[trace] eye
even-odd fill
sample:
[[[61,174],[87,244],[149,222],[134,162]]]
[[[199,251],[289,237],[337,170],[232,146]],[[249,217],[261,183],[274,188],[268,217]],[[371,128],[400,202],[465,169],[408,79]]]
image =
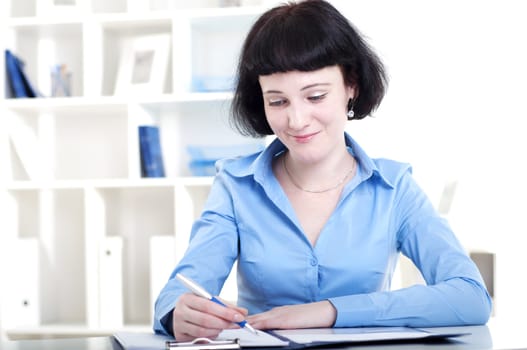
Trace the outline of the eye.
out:
[[[320,94],[316,94],[308,97],[308,100],[315,102],[322,100],[327,96],[327,93],[322,93]]]
[[[276,107],[284,105],[287,101],[285,99],[281,99],[277,98],[275,99],[269,99],[268,104],[272,107]]]

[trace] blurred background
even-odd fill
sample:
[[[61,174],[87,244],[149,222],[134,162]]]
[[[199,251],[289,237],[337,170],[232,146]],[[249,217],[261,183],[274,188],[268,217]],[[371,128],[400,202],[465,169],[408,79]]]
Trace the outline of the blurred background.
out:
[[[210,167],[221,152],[240,152],[261,146],[263,140],[249,140],[236,135],[226,123],[238,50],[252,21],[277,1],[89,0],[4,0],[0,8],[0,46],[24,60],[24,71],[38,93],[36,98],[17,98],[9,86],[10,72],[0,72],[0,227],[4,228],[0,240],[0,338],[20,338],[109,334],[119,329],[150,329],[153,300],[185,248],[191,223],[201,210],[211,184]],[[527,143],[525,135],[527,63],[525,3],[519,0],[445,0],[439,1],[397,0],[331,0],[364,35],[385,62],[390,80],[387,97],[372,118],[350,122],[348,130],[372,157],[385,157],[411,163],[415,177],[442,213],[447,217],[465,248],[478,260],[495,299],[493,318],[520,321],[527,312],[527,281],[524,277],[527,198],[525,154]],[[156,132],[164,172],[149,175],[144,168],[145,155],[137,129],[146,125]],[[404,260],[393,287],[419,282],[419,277]],[[222,294],[229,299],[235,299],[235,282],[231,278]],[[57,88],[57,77],[68,84],[66,89]],[[187,150],[201,150],[195,158]]]

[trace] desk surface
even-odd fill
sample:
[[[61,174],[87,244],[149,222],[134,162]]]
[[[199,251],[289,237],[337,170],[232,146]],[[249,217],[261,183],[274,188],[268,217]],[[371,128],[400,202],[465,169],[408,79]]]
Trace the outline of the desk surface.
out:
[[[454,349],[465,350],[472,349],[476,350],[491,349],[527,349],[527,338],[525,325],[515,325],[511,326],[499,325],[492,322],[484,326],[452,327],[444,327],[439,329],[443,330],[467,332],[472,334],[457,338],[436,342],[389,343],[371,344],[350,346],[349,348],[355,350],[371,350],[388,349],[392,350],[409,349]],[[48,339],[38,340],[29,340],[7,341],[0,343],[0,350],[122,350],[118,344],[110,337],[91,337],[87,338]],[[346,347],[338,347],[339,350],[346,349]],[[325,350],[332,349],[329,347],[324,347]]]

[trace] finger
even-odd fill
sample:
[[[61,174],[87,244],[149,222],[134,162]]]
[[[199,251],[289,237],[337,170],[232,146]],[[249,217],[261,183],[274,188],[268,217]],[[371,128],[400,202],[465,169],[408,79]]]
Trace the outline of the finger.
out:
[[[230,310],[213,302],[199,297],[195,304],[189,305],[189,307],[184,314],[184,319],[185,321],[202,327],[214,329],[223,329],[229,327],[235,317],[231,314],[236,314],[235,310]]]
[[[190,323],[184,323],[179,327],[178,331],[174,332],[175,338],[179,341],[186,341],[201,337],[205,337],[211,339],[215,339],[219,334],[223,330],[219,329],[212,329],[204,327]]]
[[[203,312],[214,315],[230,323],[234,322],[235,323],[240,322],[244,320],[247,313],[248,313],[246,309],[231,305],[228,304],[224,305],[218,303],[214,301],[208,300],[203,298],[199,298],[195,305]],[[224,328],[229,327],[226,324]]]
[[[218,296],[216,298],[218,299],[228,307],[235,310],[245,317],[248,315],[248,309],[242,307],[237,305],[230,301],[228,301]]]
[[[210,326],[197,324],[190,322],[186,320],[180,315],[175,314],[175,318],[173,327],[175,339],[183,341],[187,340],[191,340],[198,337],[216,338],[222,330],[221,328],[210,328]]]
[[[174,312],[177,320],[193,324],[197,326],[217,330],[225,329],[231,327],[233,322],[241,322],[245,317],[235,309],[229,308],[190,293],[181,296],[178,301]]]
[[[249,322],[253,328],[262,329],[269,329],[274,328],[273,324],[273,320],[269,312],[266,312],[262,313],[249,316],[245,319]]]
[[[173,314],[173,325],[174,335],[179,335],[181,339],[188,339],[202,336],[211,337],[216,337],[220,331],[231,323],[215,316],[202,311],[203,307],[200,307],[203,298],[197,298],[193,295],[182,295],[177,302]]]

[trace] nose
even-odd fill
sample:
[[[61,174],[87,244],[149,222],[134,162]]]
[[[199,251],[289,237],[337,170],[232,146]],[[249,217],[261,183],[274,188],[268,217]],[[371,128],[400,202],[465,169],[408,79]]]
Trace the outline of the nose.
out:
[[[310,118],[309,116],[308,109],[303,107],[300,105],[291,103],[288,108],[288,116],[289,128],[297,130],[300,130],[306,127],[309,123]]]

